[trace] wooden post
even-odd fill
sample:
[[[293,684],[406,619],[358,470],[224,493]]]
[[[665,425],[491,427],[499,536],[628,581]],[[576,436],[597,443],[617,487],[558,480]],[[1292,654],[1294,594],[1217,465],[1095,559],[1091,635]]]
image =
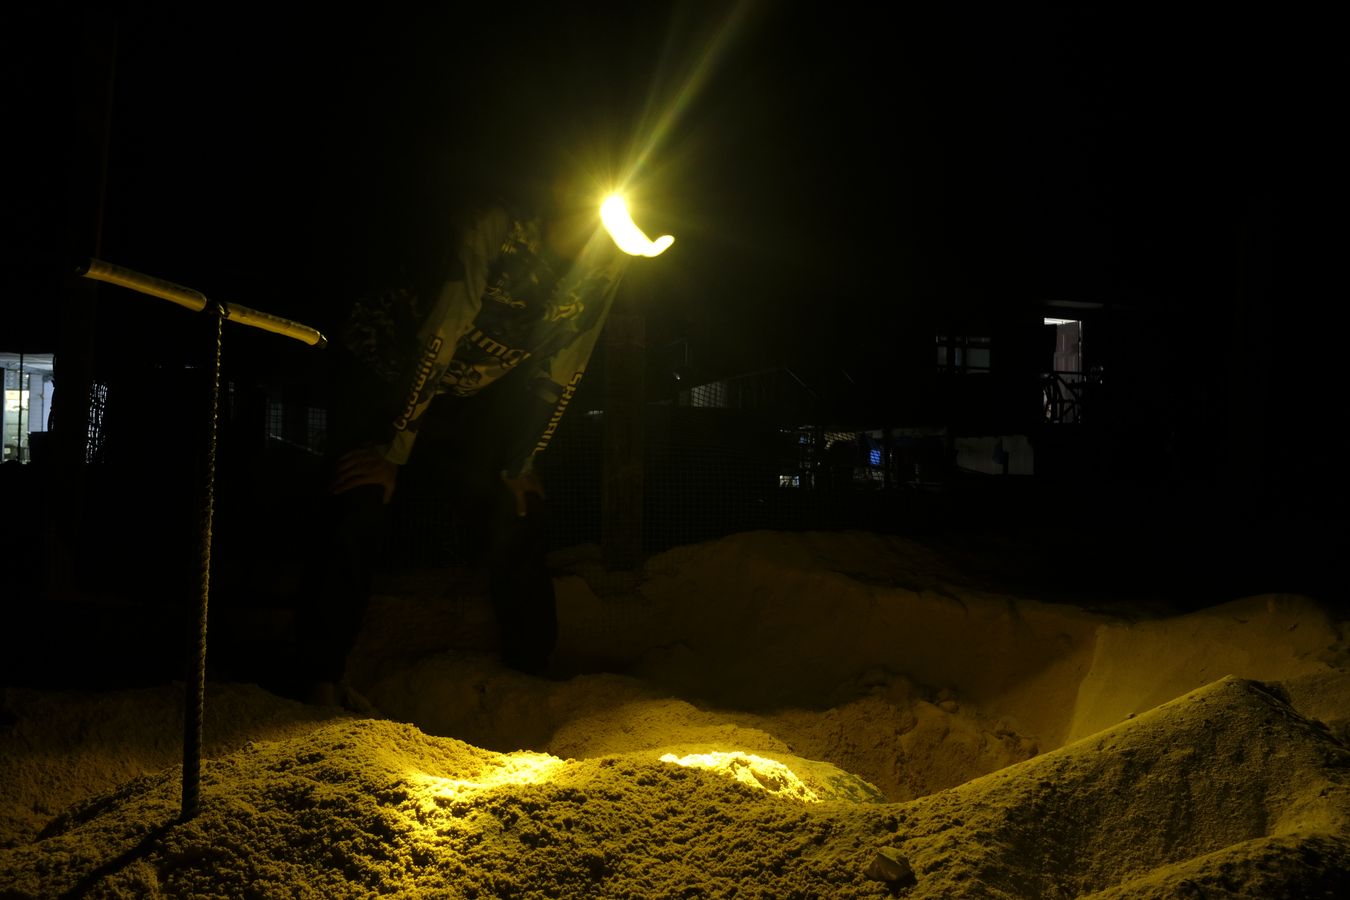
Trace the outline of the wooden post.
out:
[[[621,292],[610,315],[605,331],[606,392],[603,459],[601,544],[603,561],[607,569],[634,570],[642,564],[644,456],[645,358],[645,320],[641,314],[631,311]]]

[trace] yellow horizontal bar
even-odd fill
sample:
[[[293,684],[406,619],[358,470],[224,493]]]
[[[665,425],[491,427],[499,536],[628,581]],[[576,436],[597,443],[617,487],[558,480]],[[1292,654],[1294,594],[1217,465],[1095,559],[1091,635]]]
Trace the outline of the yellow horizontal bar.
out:
[[[234,304],[230,304],[225,307],[227,320],[254,327],[284,336],[299,340],[309,345],[323,348],[327,343],[324,335],[314,328],[264,312]]]
[[[210,303],[201,292],[164,280],[96,259],[91,259],[77,268],[77,273],[84,277],[120,286],[145,294],[165,299],[194,311],[203,311]],[[327,343],[325,336],[316,329],[297,322],[244,306],[231,304],[223,305],[224,319],[302,341],[310,346],[325,347]]]
[[[128,288],[135,291],[168,300],[194,311],[202,311],[208,303],[207,298],[198,291],[158,278],[142,274],[126,268],[91,258],[78,272],[84,277]]]

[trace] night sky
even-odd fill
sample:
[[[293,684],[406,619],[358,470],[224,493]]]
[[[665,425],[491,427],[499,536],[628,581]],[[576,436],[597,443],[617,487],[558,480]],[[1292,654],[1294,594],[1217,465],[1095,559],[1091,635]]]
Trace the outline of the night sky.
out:
[[[332,333],[358,294],[388,285],[436,252],[447,214],[480,168],[524,155],[559,122],[595,130],[587,159],[619,161],[662,120],[669,125],[644,168],[636,219],[652,234],[675,233],[673,250],[629,275],[626,298],[646,315],[649,366],[688,340],[697,379],[709,380],[775,366],[854,373],[852,404],[902,395],[897,354],[931,351],[932,334],[965,314],[1042,316],[1047,300],[1104,303],[1157,323],[1126,351],[1151,386],[1131,399],[1129,431],[1112,444],[1111,472],[1128,476],[1178,421],[1188,429],[1187,469],[1239,508],[1253,488],[1237,474],[1259,468],[1320,520],[1342,531],[1347,490],[1343,414],[1343,175],[1336,129],[1344,107],[1330,22],[1281,9],[1181,12],[1170,6],[906,5],[663,3],[382,6],[304,14],[261,5],[129,3],[115,17],[66,4],[16,12],[2,35],[11,159],[0,259],[4,312],[0,351],[50,352],[58,347],[70,260],[92,254],[92,230],[70,230],[97,207],[97,146],[81,128],[106,116],[109,130],[100,255],[106,260],[194,287],[211,297],[293,317]],[[205,360],[202,323],[181,309],[109,287],[98,291],[96,365],[134,368]],[[306,368],[314,351],[250,329],[234,329],[225,354],[230,377]],[[1339,554],[1309,550],[1323,564]]]
[[[515,151],[531,140],[540,111],[596,125],[596,153],[618,159],[664,113],[677,110],[645,173],[645,226],[679,240],[639,281],[657,341],[696,334],[715,363],[732,369],[876,346],[915,309],[1062,299],[1142,303],[1159,309],[1233,291],[1243,222],[1257,220],[1280,249],[1284,275],[1307,278],[1300,256],[1313,258],[1303,209],[1324,186],[1313,173],[1326,152],[1330,58],[1320,50],[1327,24],[1287,14],[1224,11],[1221,16],[1128,6],[1092,11],[1014,6],[933,8],[751,3],[474,5],[474,11],[394,5],[310,14],[245,5],[129,3],[118,14],[102,256],[231,300],[328,326],[354,294],[394,278],[409,259],[428,252],[469,162]],[[6,250],[12,271],[71,249],[58,233],[71,112],[83,99],[69,81],[79,14],[27,14],[11,32],[7,66],[26,136]],[[107,17],[93,16],[90,35],[111,34]]]

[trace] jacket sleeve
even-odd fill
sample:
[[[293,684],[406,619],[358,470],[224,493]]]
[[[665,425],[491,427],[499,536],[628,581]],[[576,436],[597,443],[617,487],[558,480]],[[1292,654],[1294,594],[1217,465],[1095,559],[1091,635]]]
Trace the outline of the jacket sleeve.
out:
[[[577,332],[571,340],[554,353],[540,360],[529,374],[527,409],[527,419],[507,457],[506,472],[507,476],[517,476],[533,470],[535,458],[547,448],[584,375],[586,367],[602,332],[617,292],[617,281],[612,283],[602,299],[599,313],[587,327]]]
[[[440,286],[432,308],[418,333],[419,356],[405,385],[404,399],[392,424],[392,437],[388,443],[376,448],[386,459],[400,465],[408,462],[424,413],[434,397],[442,377],[452,362],[459,340],[471,327],[480,310],[489,266],[499,253],[507,228],[505,211],[494,209],[478,216],[466,230],[451,270]]]

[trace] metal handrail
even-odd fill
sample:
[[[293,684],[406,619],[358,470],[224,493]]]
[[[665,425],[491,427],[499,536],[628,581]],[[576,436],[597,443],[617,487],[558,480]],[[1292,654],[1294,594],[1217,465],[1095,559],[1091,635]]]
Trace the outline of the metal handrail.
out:
[[[1083,422],[1083,393],[1093,380],[1089,372],[1052,371],[1042,375],[1042,385],[1045,420],[1053,424],[1077,424]],[[1074,376],[1072,379],[1065,376]]]

